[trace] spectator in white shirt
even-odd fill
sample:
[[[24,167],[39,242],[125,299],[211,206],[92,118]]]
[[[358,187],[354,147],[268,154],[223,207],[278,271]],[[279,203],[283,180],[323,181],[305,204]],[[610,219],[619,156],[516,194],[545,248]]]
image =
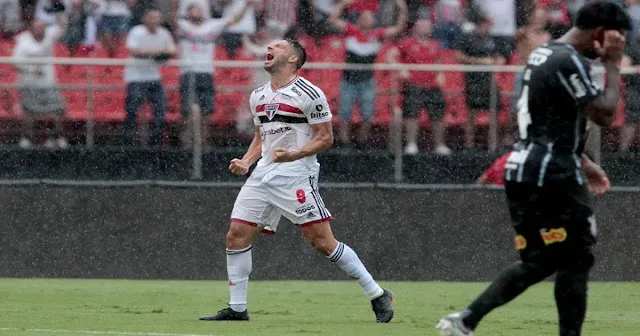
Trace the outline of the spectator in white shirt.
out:
[[[100,16],[100,23],[98,28],[100,35],[102,44],[106,50],[108,57],[112,58],[116,57],[116,49],[123,41],[129,29],[129,23],[131,16],[131,12],[126,1],[124,0],[102,0],[98,9]]]
[[[162,144],[162,139],[164,123],[164,115],[166,107],[166,99],[161,80],[160,66],[162,62],[167,60],[176,54],[176,49],[171,35],[168,30],[160,26],[163,21],[159,10],[151,9],[143,16],[143,24],[132,28],[126,40],[126,46],[129,53],[129,59],[135,59],[139,63],[125,66],[124,80],[127,84],[126,107],[126,117],[124,125],[125,137],[125,144],[130,145],[133,141],[132,130],[136,120],[136,115],[140,106],[147,100],[153,105],[154,119],[154,134],[151,139],[151,146],[158,146]]]
[[[62,136],[62,125],[61,121],[65,111],[65,104],[56,83],[55,69],[53,64],[38,65],[19,64],[15,66],[19,74],[19,89],[22,107],[25,113],[22,136],[19,142],[21,148],[30,148],[33,140],[33,132],[32,121],[34,117],[49,114],[53,115],[56,120],[57,139],[55,141],[50,133],[44,145],[49,148],[57,146],[61,148],[67,148],[67,141]],[[30,29],[16,36],[16,45],[13,52],[13,57],[21,61],[27,58],[45,58],[54,56],[54,45],[65,32],[66,27],[63,15],[58,14],[58,24],[47,27],[44,21],[37,20],[33,21]]]
[[[181,81],[180,85],[181,99],[181,108],[185,123],[182,134],[182,142],[185,147],[190,147],[190,140],[192,121],[187,118],[190,114],[190,91],[195,93],[194,99],[198,104],[203,116],[209,116],[213,111],[214,97],[213,66],[201,62],[210,62],[214,59],[215,41],[226,27],[239,21],[256,0],[251,0],[239,14],[229,19],[207,19],[201,4],[195,3],[189,5],[187,19],[179,19],[177,23],[180,53],[181,60],[192,63],[181,67]],[[195,87],[190,88],[191,83],[195,83]]]

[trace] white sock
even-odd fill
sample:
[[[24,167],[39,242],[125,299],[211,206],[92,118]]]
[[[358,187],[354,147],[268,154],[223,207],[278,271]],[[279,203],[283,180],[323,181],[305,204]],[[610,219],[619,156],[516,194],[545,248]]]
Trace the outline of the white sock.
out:
[[[383,289],[378,285],[362,263],[358,256],[350,247],[340,241],[335,250],[327,257],[330,261],[334,262],[350,276],[356,279],[367,295],[371,299],[375,299],[383,294]]]
[[[237,312],[242,312],[246,310],[248,281],[252,268],[252,256],[251,251],[252,247],[251,245],[243,249],[237,250],[226,249],[227,259],[227,269],[229,282],[230,296],[229,304],[231,309]]]

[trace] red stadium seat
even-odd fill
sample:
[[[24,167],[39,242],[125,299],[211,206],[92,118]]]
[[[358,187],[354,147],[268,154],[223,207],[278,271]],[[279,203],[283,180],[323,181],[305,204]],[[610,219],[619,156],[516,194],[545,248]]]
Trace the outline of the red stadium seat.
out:
[[[15,41],[12,39],[0,39],[0,56],[11,56],[13,52],[13,50],[15,46]]]
[[[4,89],[0,91],[0,118],[5,119],[16,120],[21,118],[23,114],[20,103],[19,96],[17,90],[11,89]]]
[[[94,107],[94,117],[96,121],[105,122],[110,122],[115,121],[122,122],[125,117],[125,90],[115,90],[113,91],[98,91],[93,95]]]
[[[65,100],[66,106],[66,111],[65,115],[67,119],[76,120],[86,120],[87,112],[87,95],[86,91],[82,90],[64,90],[62,94]]]
[[[95,73],[96,83],[107,85],[124,85],[123,77],[124,75],[124,66],[95,66]],[[98,47],[95,52],[96,58],[108,58],[107,52],[103,47]],[[126,54],[122,57],[116,57],[119,59],[126,59]]]

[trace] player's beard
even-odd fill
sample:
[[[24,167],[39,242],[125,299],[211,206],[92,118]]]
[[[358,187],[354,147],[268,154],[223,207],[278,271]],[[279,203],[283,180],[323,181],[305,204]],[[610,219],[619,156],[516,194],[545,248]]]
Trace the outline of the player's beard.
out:
[[[276,60],[275,58],[270,65],[265,65],[264,68],[268,73],[272,74],[276,73],[286,65],[286,60],[280,59]]]

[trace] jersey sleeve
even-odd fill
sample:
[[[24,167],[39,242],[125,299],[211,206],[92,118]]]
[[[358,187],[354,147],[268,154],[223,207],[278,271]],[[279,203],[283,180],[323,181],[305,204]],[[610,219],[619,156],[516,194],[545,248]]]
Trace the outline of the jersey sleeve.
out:
[[[323,91],[316,87],[311,87],[310,91],[313,93],[313,98],[308,98],[304,107],[303,112],[308,119],[308,123],[312,125],[327,122],[331,122],[332,118],[332,114],[326,97]]]
[[[565,91],[576,101],[581,105],[584,105],[592,101],[601,95],[602,91],[601,87],[595,82],[591,76],[591,65],[589,61],[581,59],[578,55],[572,54],[564,61],[562,69],[558,73],[559,80]]]

